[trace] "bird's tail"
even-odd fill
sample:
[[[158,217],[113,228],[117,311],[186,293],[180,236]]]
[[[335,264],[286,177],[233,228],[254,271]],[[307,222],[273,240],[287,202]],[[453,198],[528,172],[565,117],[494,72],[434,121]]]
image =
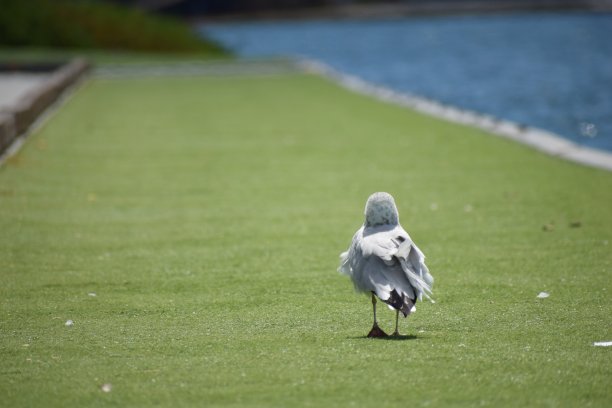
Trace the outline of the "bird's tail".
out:
[[[429,274],[427,269],[423,263],[420,269],[420,274],[415,273],[405,259],[400,258],[400,263],[410,283],[414,288],[417,293],[418,298],[422,300],[422,295],[426,295],[424,296],[433,303],[436,302],[431,298],[432,292],[433,277]]]
[[[405,318],[412,313],[411,312],[415,310],[415,300],[410,299],[409,297],[404,294],[400,295],[396,290],[392,290],[388,299],[383,301],[387,304],[393,308],[402,312]]]

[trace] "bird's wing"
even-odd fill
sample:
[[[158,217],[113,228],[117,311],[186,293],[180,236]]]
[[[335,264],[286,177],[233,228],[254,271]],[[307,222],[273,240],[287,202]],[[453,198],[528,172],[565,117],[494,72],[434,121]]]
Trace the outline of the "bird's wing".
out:
[[[398,309],[404,309],[405,315],[409,314],[412,307],[416,293],[404,274],[398,262],[393,265],[389,265],[378,257],[369,257],[365,264],[362,279],[365,280],[380,299]]]
[[[399,245],[397,252],[395,256],[398,260],[406,276],[415,290],[419,299],[421,301],[424,294],[430,301],[434,302],[431,297],[434,278],[430,273],[425,263],[425,257],[421,250],[410,240],[406,240]]]
[[[350,246],[348,250],[340,254],[340,265],[337,272],[353,277],[354,271],[362,269],[364,260],[361,251],[361,240],[363,229],[365,227],[361,227],[354,235]]]
[[[392,255],[397,249],[392,243],[388,243],[381,237],[366,233],[363,226],[354,235],[349,249],[340,255],[340,265],[337,271],[350,277],[358,291],[367,292],[373,291],[381,300],[387,300],[394,288],[406,288],[406,292],[414,298],[415,296],[402,272],[400,265]]]
[[[411,299],[422,298],[422,293],[430,300],[431,290],[433,279],[424,262],[425,257],[400,225],[394,228],[385,230],[361,227],[354,235],[351,245],[348,250],[340,255],[341,261],[338,271],[351,277],[356,288],[361,291],[374,291],[378,297],[384,301],[388,300],[395,289],[398,294],[403,293]]]
[[[405,231],[399,231],[397,227],[390,230],[370,231],[365,231],[366,233],[361,243],[362,250],[364,256],[368,257],[373,255],[379,258],[389,265],[396,263],[394,256],[396,255],[399,244],[404,241],[410,239]]]
[[[417,297],[421,300],[424,295],[433,302],[431,298],[433,281],[433,278],[425,264],[425,257],[421,250],[415,245],[408,234],[402,227],[398,225],[393,229],[372,234],[367,235],[363,240],[362,245],[364,255],[374,255],[382,260],[386,265],[390,267],[388,270],[394,270],[393,265],[399,264],[404,275],[408,280]]]

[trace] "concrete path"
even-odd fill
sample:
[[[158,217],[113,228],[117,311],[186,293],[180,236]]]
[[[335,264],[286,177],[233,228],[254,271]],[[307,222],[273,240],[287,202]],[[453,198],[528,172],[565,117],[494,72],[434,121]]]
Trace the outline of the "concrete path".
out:
[[[5,110],[16,104],[19,99],[42,84],[45,80],[49,78],[49,74],[29,73],[2,73],[0,76],[0,111]]]
[[[254,60],[201,62],[197,61],[169,64],[128,64],[106,65],[95,68],[94,75],[101,78],[144,77],[187,76],[197,76],[201,75],[212,76],[245,76],[278,75],[290,73],[303,73],[302,67],[293,60],[283,59],[269,59],[265,60],[253,59]]]
[[[89,69],[89,64],[83,59],[74,59],[65,64],[43,73],[24,71],[6,71],[0,72],[0,164],[11,154],[17,150],[29,128],[41,120],[51,107],[71,85],[75,84]]]

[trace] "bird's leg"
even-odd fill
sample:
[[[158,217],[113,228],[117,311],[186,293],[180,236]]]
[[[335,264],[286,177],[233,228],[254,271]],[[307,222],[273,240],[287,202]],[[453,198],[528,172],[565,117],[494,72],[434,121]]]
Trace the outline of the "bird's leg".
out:
[[[399,314],[399,310],[396,310],[396,316],[395,327],[395,331],[393,332],[393,336],[400,336],[398,329],[398,322]]]
[[[371,299],[373,306],[373,321],[374,326],[377,326],[376,309],[376,304],[377,302],[374,293],[371,294]]]
[[[374,293],[372,292],[371,296],[373,308],[373,313],[374,321],[373,326],[367,337],[387,337],[388,335],[378,326],[376,316],[376,304],[377,302]]]

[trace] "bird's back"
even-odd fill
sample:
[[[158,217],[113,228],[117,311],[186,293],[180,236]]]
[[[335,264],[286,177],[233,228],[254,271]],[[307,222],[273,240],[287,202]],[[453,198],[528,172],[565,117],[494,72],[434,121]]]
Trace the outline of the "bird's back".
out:
[[[424,255],[414,244],[407,233],[400,225],[392,226],[386,226],[377,227],[361,227],[354,236],[349,250],[341,254],[340,272],[350,276],[356,289],[361,292],[373,292],[382,300],[390,304],[397,309],[400,303],[405,306],[402,310],[407,315],[404,309],[409,306],[409,299],[413,304],[424,292],[427,296],[431,291],[433,280],[424,263]]]

